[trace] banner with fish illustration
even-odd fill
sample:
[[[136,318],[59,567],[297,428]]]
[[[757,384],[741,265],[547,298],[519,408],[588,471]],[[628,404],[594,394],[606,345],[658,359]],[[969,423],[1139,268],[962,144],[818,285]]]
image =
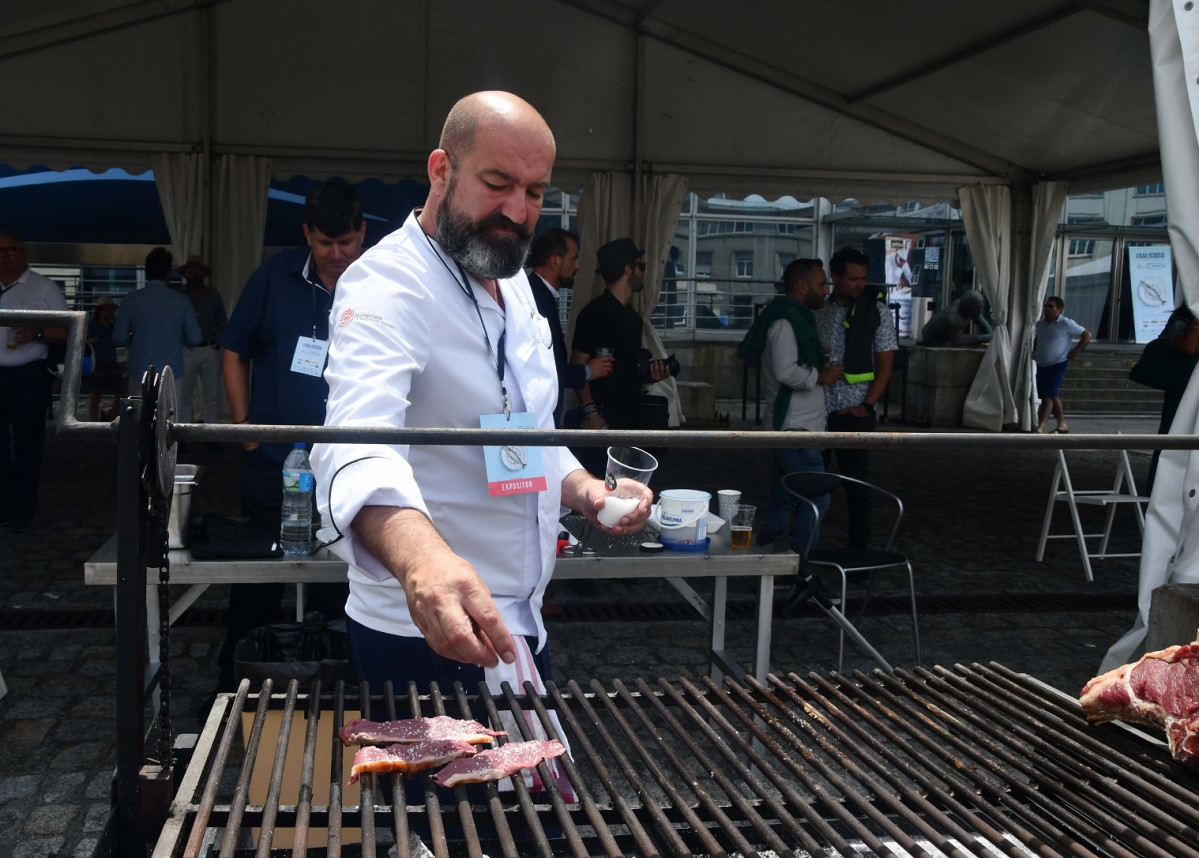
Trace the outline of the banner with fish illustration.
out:
[[[1136,343],[1148,343],[1160,334],[1175,306],[1171,261],[1171,249],[1169,245],[1128,247],[1128,259],[1135,338]]]

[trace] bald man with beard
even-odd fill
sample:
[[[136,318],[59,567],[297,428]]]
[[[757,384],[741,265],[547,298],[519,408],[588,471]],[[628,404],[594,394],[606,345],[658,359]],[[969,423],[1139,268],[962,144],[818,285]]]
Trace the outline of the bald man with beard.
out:
[[[552,337],[521,268],[551,175],[556,146],[549,128],[531,104],[507,92],[481,92],[460,100],[447,116],[438,148],[427,159],[430,190],[426,206],[352,265],[340,279],[332,310],[326,426],[552,428],[557,386]],[[638,532],[649,512],[652,493],[640,486],[638,507],[607,529],[595,518],[606,498],[604,483],[590,476],[565,448],[514,445],[481,449],[474,446],[316,445],[313,460],[323,521],[344,536],[333,549],[349,563],[350,596],[346,608],[357,673],[373,685],[463,681],[469,687],[507,665],[532,659],[544,677],[550,669],[540,606],[554,566],[560,506],[571,508],[610,533]]]

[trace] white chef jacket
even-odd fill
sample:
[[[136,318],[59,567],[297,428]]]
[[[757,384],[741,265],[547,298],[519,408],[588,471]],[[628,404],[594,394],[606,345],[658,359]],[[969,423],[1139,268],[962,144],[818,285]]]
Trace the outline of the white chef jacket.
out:
[[[426,236],[413,213],[402,226],[352,264],[339,280],[331,310],[329,354],[325,377],[329,385],[326,426],[480,427],[480,415],[504,412],[495,356],[501,332],[506,332],[505,381],[513,411],[536,411],[538,429],[552,429],[557,393],[556,368],[548,323],[538,312],[525,273],[499,282],[504,310],[472,278],[468,278],[479,310],[463,290],[461,269]],[[541,448],[548,489],[543,492],[490,498],[482,447],[449,445],[396,446],[317,444],[312,459],[322,520],[346,536],[332,547],[349,565],[350,595],[345,609],[352,619],[380,632],[419,638],[400,584],[352,532],[351,523],[363,505],[413,508],[426,513],[453,551],[473,565],[489,588],[509,632],[546,638],[539,608],[555,563],[562,479],[581,466],[565,448]],[[485,342],[480,313],[491,345]]]
[[[60,287],[52,280],[27,268],[9,287],[0,287],[0,308],[8,310],[65,311],[69,309]],[[0,366],[21,366],[48,357],[48,347],[44,342],[35,340],[13,349],[8,349],[7,344],[10,333],[8,327],[0,327]]]

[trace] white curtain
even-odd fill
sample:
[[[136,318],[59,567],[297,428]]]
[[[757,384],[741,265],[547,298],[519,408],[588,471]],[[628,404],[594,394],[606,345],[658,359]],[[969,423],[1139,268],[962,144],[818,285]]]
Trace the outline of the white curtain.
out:
[[[172,242],[175,265],[182,265],[191,254],[203,255],[204,249],[204,162],[202,154],[184,153],[163,153],[150,156],[156,185]]]
[[[1007,325],[1009,298],[1011,291],[1011,190],[1006,186],[972,185],[958,190],[963,220],[980,289],[990,302],[992,315],[996,323],[993,335],[965,401],[963,416],[963,425],[991,431],[1001,431],[1004,424],[1016,421],[1016,407],[1009,380],[1012,355],[1010,333]]]
[[[240,155],[220,155],[216,163],[213,196],[213,250],[211,283],[221,294],[230,311],[249,276],[261,262],[269,189],[271,162],[268,158]]]
[[[1184,298],[1192,313],[1199,315],[1199,201],[1194,192],[1199,186],[1199,12],[1180,0],[1151,0],[1149,19],[1150,50],[1153,64],[1158,133],[1166,195],[1170,240]],[[1199,583],[1199,497],[1192,496],[1199,479],[1199,450],[1162,451],[1146,519],[1140,567],[1139,614],[1133,628],[1109,649],[1099,669],[1103,672],[1133,660],[1143,651],[1153,590],[1166,583]],[[1199,435],[1199,375],[1192,376],[1169,434]]]
[[[1046,295],[1050,262],[1057,228],[1069,185],[1062,182],[1041,182],[1034,188],[1032,223],[1028,245],[1028,284],[1014,284],[1009,317],[1009,324],[1014,355],[1012,367],[1013,389],[1018,415],[1018,428],[1024,432],[1032,429],[1039,402],[1035,387],[1032,351],[1035,338],[1035,323],[1041,314],[1041,308]]]
[[[682,203],[687,193],[687,180],[681,175],[643,175],[636,199],[633,193],[634,177],[629,174],[595,173],[581,196],[578,210],[580,239],[580,276],[577,280],[572,301],[568,340],[572,335],[578,311],[606,288],[601,278],[596,272],[596,254],[599,247],[611,240],[626,236],[631,237],[639,248],[645,248],[646,273],[644,290],[631,298],[630,304],[642,317],[644,346],[657,358],[667,357],[660,338],[650,321],[650,314],[658,304],[664,272]],[[671,426],[684,423],[675,378],[669,378],[650,387],[648,392],[667,397],[669,405]]]

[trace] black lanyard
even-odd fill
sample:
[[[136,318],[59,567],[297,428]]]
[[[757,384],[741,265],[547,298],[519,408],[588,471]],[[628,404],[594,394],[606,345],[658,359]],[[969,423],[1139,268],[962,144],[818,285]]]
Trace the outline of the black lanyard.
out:
[[[505,373],[506,369],[505,356],[506,327],[502,330],[498,340],[498,348],[493,348],[483,319],[478,301],[471,288],[469,278],[461,264],[454,260],[462,280],[456,277],[429,236],[422,229],[422,233],[439,260],[450,274],[455,283],[471,301],[474,307],[483,332],[488,352],[496,362],[496,369],[503,400],[503,408],[505,416],[510,419],[511,413],[509,396],[505,384]],[[498,279],[495,287],[499,293]]]
[[[311,252],[310,254],[307,266],[308,274],[306,278],[307,282],[313,287],[312,298],[313,309],[312,313],[313,323],[313,328],[312,339],[317,340],[317,331],[320,319],[320,308],[317,296],[319,292],[323,292],[327,295],[330,294],[319,280],[319,273],[314,273]]]

